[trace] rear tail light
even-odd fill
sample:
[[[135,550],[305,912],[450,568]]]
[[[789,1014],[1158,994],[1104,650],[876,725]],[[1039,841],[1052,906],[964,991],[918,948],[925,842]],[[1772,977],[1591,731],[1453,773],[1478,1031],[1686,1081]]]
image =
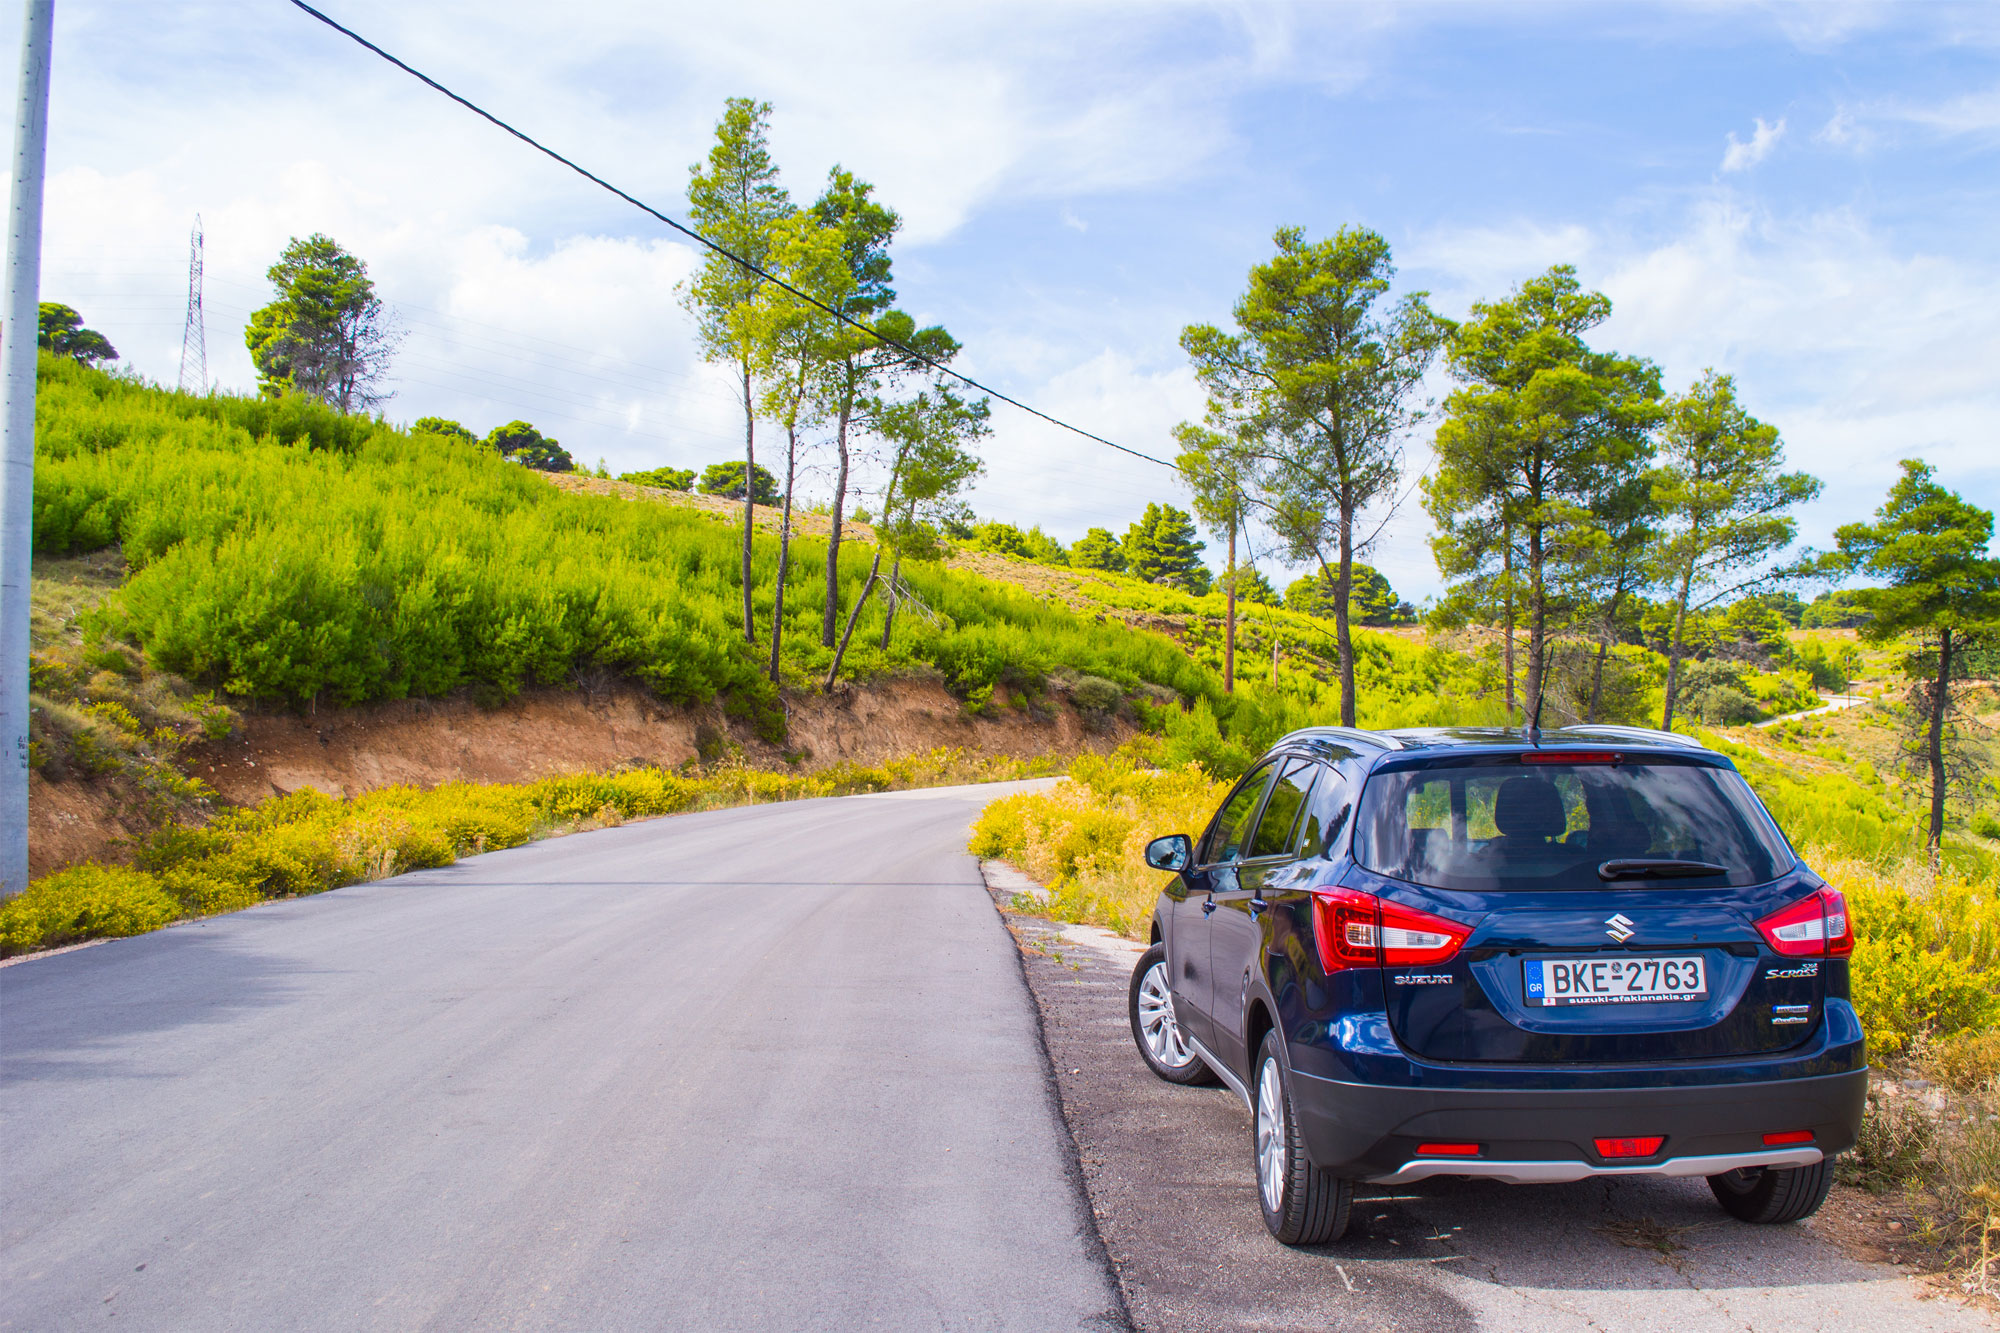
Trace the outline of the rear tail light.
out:
[[[1598,1154],[1604,1158],[1638,1158],[1651,1157],[1659,1152],[1664,1141],[1663,1135],[1642,1137],[1598,1138],[1593,1140]]]
[[[1823,886],[1812,894],[1773,913],[1757,922],[1758,928],[1772,948],[1781,955],[1796,957],[1847,957],[1853,952],[1854,939],[1844,897],[1838,890]]]
[[[1314,890],[1316,942],[1323,970],[1328,973],[1351,967],[1380,965],[1377,931],[1378,901],[1374,896],[1349,889],[1332,888]]]
[[[1477,1157],[1481,1152],[1477,1143],[1421,1143],[1416,1150],[1419,1156]]]
[[[1464,925],[1350,888],[1315,889],[1315,936],[1323,969],[1328,973],[1355,966],[1416,966],[1441,964],[1455,955],[1471,931]]]

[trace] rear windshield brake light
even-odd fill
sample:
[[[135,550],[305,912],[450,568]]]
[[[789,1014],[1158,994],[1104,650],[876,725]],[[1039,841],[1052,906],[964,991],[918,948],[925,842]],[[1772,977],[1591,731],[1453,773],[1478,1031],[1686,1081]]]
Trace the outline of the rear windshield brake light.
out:
[[[1551,751],[1528,751],[1521,754],[1520,761],[1525,764],[1614,764],[1622,762],[1623,754],[1616,752],[1599,752],[1555,750]]]

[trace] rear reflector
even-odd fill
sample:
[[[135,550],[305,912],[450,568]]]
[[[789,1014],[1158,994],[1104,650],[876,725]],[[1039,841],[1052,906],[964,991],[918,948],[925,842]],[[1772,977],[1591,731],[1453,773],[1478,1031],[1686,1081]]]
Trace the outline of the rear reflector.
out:
[[[1616,752],[1603,752],[1548,750],[1522,752],[1519,761],[1525,764],[1615,764],[1621,762],[1623,756]]]
[[[1649,1157],[1658,1153],[1664,1142],[1664,1136],[1603,1138],[1594,1139],[1594,1143],[1599,1156],[1606,1158],[1636,1158]]]
[[[1765,1134],[1762,1141],[1765,1146],[1780,1146],[1809,1143],[1814,1140],[1814,1132],[1809,1130],[1800,1130]]]
[[[1477,1143],[1425,1143],[1419,1145],[1417,1152],[1421,1156],[1477,1157],[1481,1151]]]

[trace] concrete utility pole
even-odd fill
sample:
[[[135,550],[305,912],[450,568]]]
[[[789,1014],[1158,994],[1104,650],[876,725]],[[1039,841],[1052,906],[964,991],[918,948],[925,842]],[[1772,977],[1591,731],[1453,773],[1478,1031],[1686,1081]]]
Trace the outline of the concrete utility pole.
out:
[[[4,324],[0,324],[0,518],[0,898],[25,890],[28,876],[28,672],[32,544],[33,444],[39,322],[39,275],[43,185],[54,0],[27,0],[16,124],[14,166],[7,240]]]

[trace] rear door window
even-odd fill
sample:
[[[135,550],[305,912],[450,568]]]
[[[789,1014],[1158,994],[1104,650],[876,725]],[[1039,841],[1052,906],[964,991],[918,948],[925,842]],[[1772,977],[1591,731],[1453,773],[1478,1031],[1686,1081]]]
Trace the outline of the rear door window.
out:
[[[1517,755],[1375,774],[1364,792],[1355,850],[1361,865],[1392,877],[1435,887],[1474,890],[1601,887],[1598,867],[1609,860],[1700,861],[1723,867],[1721,874],[1673,877],[1665,883],[1750,885],[1774,879],[1793,864],[1788,850],[1738,774],[1705,765],[1664,762],[1523,764]]]
[[[1302,821],[1298,841],[1298,854],[1303,858],[1323,857],[1335,843],[1346,824],[1350,815],[1354,785],[1345,772],[1336,767],[1322,767]]]
[[[1310,761],[1300,760],[1292,763],[1274,785],[1245,856],[1253,858],[1287,855],[1292,849],[1294,832],[1300,812],[1307,804],[1318,766]]]

